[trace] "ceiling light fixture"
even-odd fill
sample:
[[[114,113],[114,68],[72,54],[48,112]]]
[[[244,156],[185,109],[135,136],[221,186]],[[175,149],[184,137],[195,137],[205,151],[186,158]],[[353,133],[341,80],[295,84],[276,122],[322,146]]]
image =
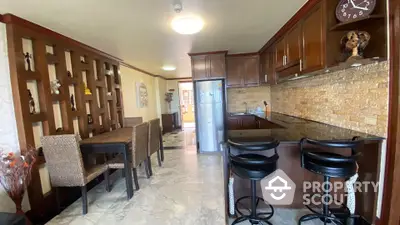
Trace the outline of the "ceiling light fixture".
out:
[[[197,33],[203,29],[204,23],[203,19],[201,17],[191,14],[186,14],[184,15],[178,15],[173,19],[171,23],[171,28],[172,26],[173,30],[180,34],[188,35]],[[182,2],[179,0],[174,0],[173,7],[175,12],[178,14],[182,12],[183,8]]]
[[[173,30],[180,34],[188,35],[197,33],[203,29],[204,24],[203,20],[199,17],[194,15],[187,15],[185,16],[178,16],[173,19],[171,23]]]
[[[165,71],[172,71],[176,70],[176,67],[172,66],[164,66],[161,68]]]

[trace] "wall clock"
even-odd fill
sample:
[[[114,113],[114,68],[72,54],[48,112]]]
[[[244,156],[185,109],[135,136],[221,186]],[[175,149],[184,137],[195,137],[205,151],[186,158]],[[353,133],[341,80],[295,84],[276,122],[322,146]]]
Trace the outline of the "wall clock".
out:
[[[336,16],[339,21],[343,22],[347,22],[364,18],[370,15],[373,11],[376,5],[376,0],[340,0],[339,4],[337,5],[336,12]]]

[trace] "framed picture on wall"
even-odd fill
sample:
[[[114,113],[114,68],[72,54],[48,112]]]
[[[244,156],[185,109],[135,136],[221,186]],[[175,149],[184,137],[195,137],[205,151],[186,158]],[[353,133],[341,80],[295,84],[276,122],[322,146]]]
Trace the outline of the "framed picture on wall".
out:
[[[138,108],[144,108],[148,106],[148,95],[147,88],[145,84],[141,82],[136,82],[136,96],[137,104]]]

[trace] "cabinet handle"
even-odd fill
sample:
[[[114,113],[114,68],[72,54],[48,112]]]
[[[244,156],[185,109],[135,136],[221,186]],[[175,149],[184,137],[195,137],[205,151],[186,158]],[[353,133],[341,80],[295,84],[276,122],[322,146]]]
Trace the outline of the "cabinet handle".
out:
[[[284,66],[285,64],[285,54],[283,57],[283,61],[282,62]]]
[[[302,59],[300,59],[300,72],[303,70]]]
[[[268,75],[266,73],[264,78],[265,80],[265,82],[268,82]]]

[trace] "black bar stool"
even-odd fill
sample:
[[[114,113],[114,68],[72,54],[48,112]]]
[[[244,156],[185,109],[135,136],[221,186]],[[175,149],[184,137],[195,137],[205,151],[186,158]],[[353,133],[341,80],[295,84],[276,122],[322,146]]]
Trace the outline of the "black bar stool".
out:
[[[335,215],[328,205],[330,192],[327,184],[330,180],[330,178],[349,178],[356,174],[357,170],[357,160],[362,154],[356,150],[363,146],[363,141],[355,138],[351,141],[320,141],[304,138],[300,141],[301,157],[301,167],[306,169],[314,173],[324,176],[324,191],[323,195],[324,199],[323,203],[322,212],[318,212],[307,205],[305,206],[314,214],[303,215],[298,222],[299,225],[304,222],[316,219],[320,219],[324,224],[334,222],[342,225],[346,219],[350,217],[347,207],[345,207],[346,213],[343,219],[343,212],[340,213],[340,217]],[[318,147],[332,148],[351,149],[351,156],[346,156],[339,154],[318,149]],[[304,148],[306,143],[317,147],[317,148]]]
[[[235,155],[230,155],[230,163],[233,173],[244,179],[249,179],[251,182],[251,196],[244,196],[238,199],[235,203],[236,212],[240,215],[232,224],[233,225],[247,220],[252,224],[268,224],[272,225],[268,220],[274,215],[274,208],[269,203],[270,212],[257,213],[257,207],[260,201],[264,202],[263,198],[257,196],[256,182],[262,179],[275,171],[277,167],[277,161],[279,157],[277,153],[277,148],[279,144],[279,141],[268,137],[261,140],[238,139],[228,140],[229,148],[232,147],[241,151],[254,152],[266,151],[274,149],[274,154],[271,156],[267,156],[251,153],[247,153]],[[238,206],[241,201],[249,198],[251,199],[251,208],[248,215],[246,215],[240,211]]]

